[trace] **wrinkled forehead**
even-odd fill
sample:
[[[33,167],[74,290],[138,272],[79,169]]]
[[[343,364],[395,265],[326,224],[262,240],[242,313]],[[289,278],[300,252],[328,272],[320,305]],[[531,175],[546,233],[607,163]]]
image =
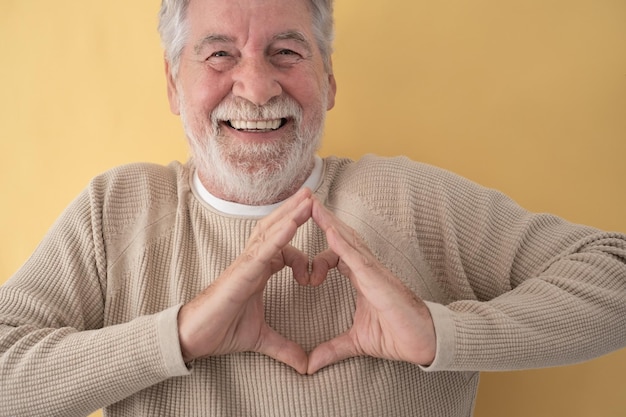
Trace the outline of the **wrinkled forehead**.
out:
[[[263,29],[285,31],[289,28],[306,28],[311,29],[313,23],[312,12],[309,0],[190,0],[189,6],[187,10],[187,19],[192,24],[192,29],[216,31],[251,29]]]
[[[186,46],[188,53],[197,53],[206,45],[220,43],[234,46],[240,49],[247,48],[262,50],[278,40],[285,39],[296,41],[314,55],[318,50],[313,28],[312,15],[308,0],[191,0],[187,16],[189,27],[189,35]]]

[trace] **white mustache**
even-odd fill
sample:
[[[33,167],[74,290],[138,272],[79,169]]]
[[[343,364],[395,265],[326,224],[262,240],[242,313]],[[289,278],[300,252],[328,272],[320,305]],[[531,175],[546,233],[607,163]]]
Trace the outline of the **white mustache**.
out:
[[[285,95],[272,98],[266,105],[258,106],[253,104],[247,100],[233,97],[225,99],[215,108],[211,114],[211,120],[214,126],[217,126],[220,122],[232,120],[263,120],[286,119],[293,118],[298,124],[302,119],[302,109],[296,101],[290,97]]]

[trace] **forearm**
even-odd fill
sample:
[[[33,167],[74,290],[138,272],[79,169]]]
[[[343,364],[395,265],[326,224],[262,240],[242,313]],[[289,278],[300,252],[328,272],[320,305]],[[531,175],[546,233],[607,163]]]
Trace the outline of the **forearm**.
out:
[[[430,305],[438,336],[437,357],[430,370],[509,370],[564,365],[588,360],[626,346],[626,242],[621,235],[599,234],[591,238],[575,252],[564,255],[548,265],[540,275],[525,281],[513,290],[487,302],[471,301],[459,301],[446,306]]]
[[[184,375],[189,372],[182,361],[177,340],[176,316],[179,308],[175,307],[155,315],[141,317],[127,323],[102,329],[79,332],[71,328],[51,329],[37,329],[30,326],[11,327],[6,325],[0,325],[0,415],[41,416],[78,416],[86,414],[121,400],[141,390],[174,376]]]

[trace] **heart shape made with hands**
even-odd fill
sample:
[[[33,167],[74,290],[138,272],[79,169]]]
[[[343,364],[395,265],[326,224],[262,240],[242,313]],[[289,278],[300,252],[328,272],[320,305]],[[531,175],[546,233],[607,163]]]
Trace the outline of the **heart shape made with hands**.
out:
[[[313,374],[322,368],[351,357],[367,356],[426,365],[434,360],[436,342],[433,322],[426,304],[379,262],[356,232],[340,220],[306,189],[295,194],[280,207],[257,224],[242,254],[207,289],[181,308],[178,318],[180,344],[184,360],[248,351],[262,353],[290,366],[302,374]],[[350,280],[357,293],[356,306],[352,327],[344,333],[317,346],[308,354],[296,343],[282,336],[267,324],[264,317],[263,292],[270,277],[285,267],[290,267],[298,284],[317,286],[325,281],[329,271],[335,268]],[[312,259],[290,244],[298,228],[312,218],[326,235],[329,247]]]
[[[314,348],[307,356],[307,373],[311,374],[322,368],[347,358],[364,355],[393,360],[402,360],[425,365],[431,363],[434,359],[436,344],[433,322],[426,304],[412,292],[377,259],[356,231],[340,220],[318,200],[312,197],[311,210],[305,212],[305,221],[311,218],[326,234],[329,247],[311,260],[301,251],[288,244],[282,248],[283,266],[291,266],[295,279],[302,285],[319,286],[325,281],[330,271],[337,268],[339,273],[347,277],[357,292],[356,308],[352,327],[346,332]],[[300,218],[294,221],[295,229],[291,229],[290,239],[303,223]],[[288,222],[288,215],[280,219]],[[312,267],[308,274],[309,261]]]

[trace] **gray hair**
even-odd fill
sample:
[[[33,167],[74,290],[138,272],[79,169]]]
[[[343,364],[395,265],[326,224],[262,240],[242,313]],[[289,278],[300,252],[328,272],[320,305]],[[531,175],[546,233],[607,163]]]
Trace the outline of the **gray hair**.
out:
[[[158,29],[165,52],[165,56],[171,66],[172,74],[176,77],[180,62],[181,55],[188,37],[187,11],[190,0],[162,0],[161,8],[159,14],[159,20]],[[334,38],[333,7],[333,0],[309,0],[313,18],[313,30],[327,71],[331,73],[331,63],[332,45]]]

